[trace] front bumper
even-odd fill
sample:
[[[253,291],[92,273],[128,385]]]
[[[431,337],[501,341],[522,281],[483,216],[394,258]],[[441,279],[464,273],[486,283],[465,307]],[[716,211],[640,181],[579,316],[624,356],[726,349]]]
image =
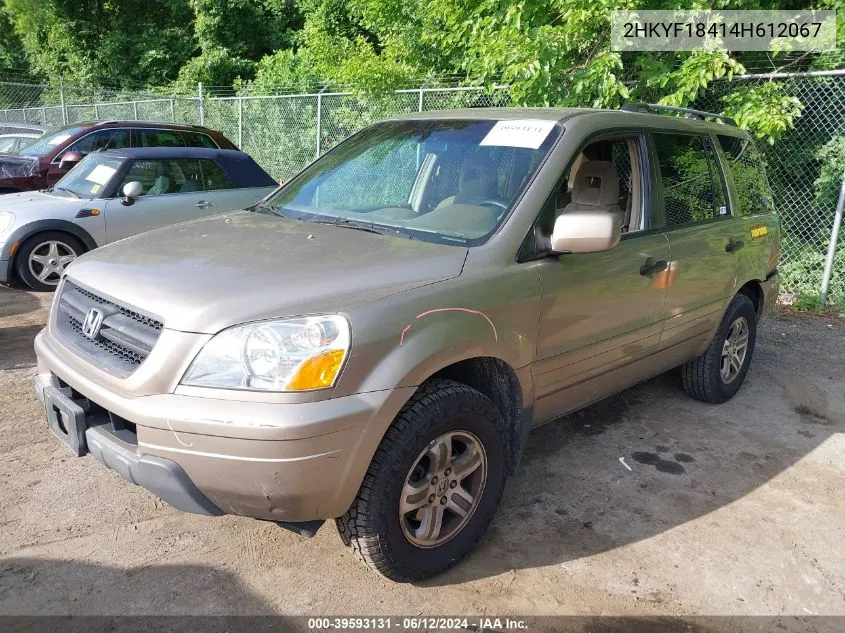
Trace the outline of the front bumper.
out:
[[[413,391],[412,387],[302,403],[266,403],[225,400],[188,395],[160,394],[133,397],[119,394],[70,367],[63,357],[67,353],[43,332],[36,337],[35,347],[39,362],[34,388],[41,402],[55,389],[70,395],[70,400],[88,405],[82,427],[87,450],[128,479],[149,489],[177,508],[206,514],[229,513],[276,521],[299,522],[340,517],[352,503],[384,431]],[[290,439],[292,423],[296,430],[295,439]]]

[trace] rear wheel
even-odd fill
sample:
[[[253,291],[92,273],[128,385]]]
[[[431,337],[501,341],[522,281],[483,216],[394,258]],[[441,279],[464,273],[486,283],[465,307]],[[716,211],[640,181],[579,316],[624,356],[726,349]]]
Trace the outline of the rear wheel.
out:
[[[74,236],[58,231],[49,231],[32,236],[23,243],[15,255],[16,269],[21,280],[34,290],[45,291],[50,291],[55,289],[66,266],[78,256],[84,252],[84,247]]]
[[[682,365],[682,379],[684,389],[688,395],[703,401],[713,403],[722,403],[733,397],[742,384],[748,371],[755,346],[757,321],[757,315],[753,302],[746,296],[741,294],[735,296],[731,301],[713,339],[704,354]]]
[[[454,565],[472,549],[491,521],[505,483],[505,422],[493,402],[476,390],[454,381],[436,380],[424,386],[406,405],[388,430],[374,457],[353,506],[336,522],[342,539],[365,564],[388,578],[398,581],[420,580],[437,574]]]

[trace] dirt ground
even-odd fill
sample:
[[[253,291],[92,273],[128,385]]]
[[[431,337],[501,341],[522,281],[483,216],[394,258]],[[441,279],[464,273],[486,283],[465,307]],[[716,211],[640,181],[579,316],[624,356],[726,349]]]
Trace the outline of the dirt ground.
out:
[[[476,551],[453,571],[419,585],[390,583],[371,573],[346,552],[330,522],[308,541],[271,524],[238,517],[209,518],[180,513],[88,457],[77,459],[50,434],[30,382],[35,370],[32,340],[44,322],[51,296],[0,287],[0,614],[415,614],[728,615],[845,615],[845,319],[779,316],[762,324],[751,372],[739,394],[727,404],[712,407],[684,396],[674,375],[662,376],[533,432],[521,470],[510,480],[494,523]]]

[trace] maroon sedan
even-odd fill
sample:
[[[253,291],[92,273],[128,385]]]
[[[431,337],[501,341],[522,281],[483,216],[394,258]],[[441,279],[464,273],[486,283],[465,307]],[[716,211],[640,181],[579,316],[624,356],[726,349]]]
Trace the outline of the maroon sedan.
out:
[[[238,149],[220,132],[199,126],[135,121],[108,121],[104,122],[79,122],[47,133],[37,141],[14,154],[0,154],[0,193],[7,193],[48,188],[54,185],[63,175],[86,155],[99,149],[120,149],[134,147],[193,147],[215,149]]]

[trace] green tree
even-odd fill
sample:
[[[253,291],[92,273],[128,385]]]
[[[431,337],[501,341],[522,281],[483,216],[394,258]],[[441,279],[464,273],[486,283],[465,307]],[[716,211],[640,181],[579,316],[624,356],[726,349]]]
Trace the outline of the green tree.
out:
[[[429,78],[451,76],[479,85],[509,84],[512,101],[519,105],[616,107],[629,100],[657,100],[670,105],[691,105],[714,80],[726,80],[745,72],[744,55],[724,52],[624,53],[610,51],[610,10],[619,8],[632,9],[729,8],[733,9],[790,8],[790,3],[762,3],[756,0],[719,0],[714,4],[702,2],[619,0],[304,0],[302,7],[306,19],[295,50],[285,49],[260,60],[252,89],[269,91],[281,85],[324,83],[370,91],[418,84]],[[763,138],[775,140],[801,112],[798,104],[773,84],[748,86],[723,103],[724,110]],[[789,69],[825,66],[838,57],[811,55]],[[843,0],[826,0],[826,7],[843,4]]]
[[[156,2],[145,0],[124,0],[117,2],[102,0],[5,0],[5,9],[32,70],[54,84],[63,78],[68,83],[85,86],[119,87],[145,85],[159,85],[173,81],[195,47],[191,31],[185,27],[191,23],[192,14],[186,2],[178,0],[163,0]]]
[[[302,18],[292,0],[188,0],[195,17],[192,25],[199,52],[180,71],[178,84],[195,89],[198,80],[212,86],[231,86],[237,78],[253,78],[257,60],[272,52],[289,50],[293,46],[296,33],[302,26]]]

